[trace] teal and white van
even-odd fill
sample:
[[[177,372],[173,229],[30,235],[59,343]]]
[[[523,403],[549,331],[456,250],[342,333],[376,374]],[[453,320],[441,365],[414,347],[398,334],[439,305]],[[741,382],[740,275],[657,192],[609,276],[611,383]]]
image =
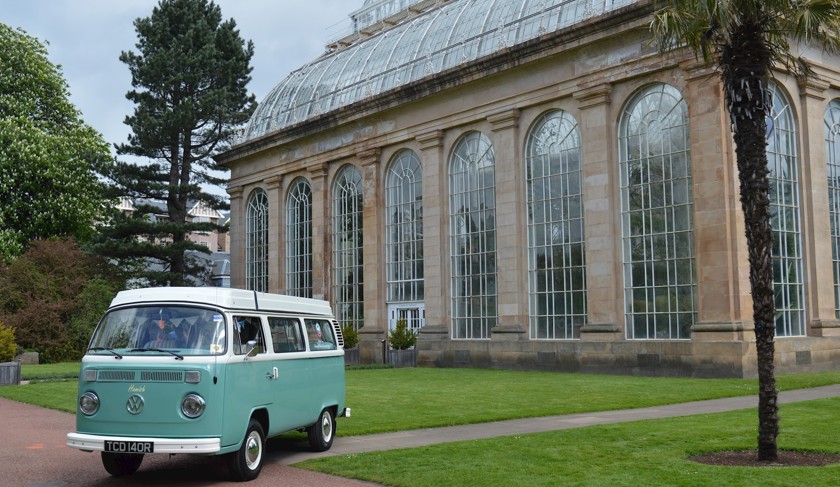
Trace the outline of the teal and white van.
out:
[[[80,370],[76,431],[67,435],[67,446],[85,451],[100,451],[103,464],[108,473],[117,476],[135,473],[146,454],[189,454],[226,455],[232,476],[239,481],[257,478],[263,463],[266,438],[294,430],[306,431],[311,449],[322,452],[330,448],[336,433],[335,417],[351,415],[345,404],[345,383],[343,337],[327,301],[225,288],[165,288],[125,290],[116,296],[94,332]]]

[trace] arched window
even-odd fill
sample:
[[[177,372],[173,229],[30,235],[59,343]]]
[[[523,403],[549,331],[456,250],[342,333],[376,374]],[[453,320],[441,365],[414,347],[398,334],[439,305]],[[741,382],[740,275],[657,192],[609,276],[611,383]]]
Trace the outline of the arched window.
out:
[[[488,138],[479,132],[469,132],[459,140],[454,149],[450,163],[450,243],[451,261],[452,335],[453,339],[490,339],[490,329],[496,324],[497,314],[495,196],[495,162],[493,148]]]
[[[293,181],[288,196],[286,210],[286,293],[291,295],[312,298],[312,196],[310,184],[305,178],[299,178]]]
[[[800,203],[796,139],[797,135],[791,106],[786,96],[776,84],[771,82],[768,87],[772,102],[771,108],[767,118],[767,154],[769,174],[771,223],[773,235],[773,267],[776,314],[776,336],[796,336],[805,334],[804,311],[804,286],[802,261],[801,225],[799,207]]]
[[[560,110],[547,113],[540,117],[530,131],[527,139],[526,158],[527,207],[528,213],[529,317],[530,338],[535,339],[564,339],[579,338],[580,327],[586,322],[586,287],[580,134],[575,118]]]
[[[658,83],[642,89],[626,104],[620,120],[619,137],[622,222],[622,243],[626,334],[629,339],[690,339],[690,328],[696,319],[696,279],[688,111],[685,101],[677,89],[669,85]]]
[[[840,319],[840,99],[833,99],[826,108],[824,119],[827,150],[827,168],[829,209],[834,277],[835,316]]]
[[[246,288],[255,291],[268,292],[268,198],[265,190],[257,189],[249,197],[246,216],[246,241],[245,272]]]
[[[363,203],[362,179],[358,170],[352,165],[347,165],[337,175],[333,192],[333,263],[334,267],[333,284],[333,296],[338,320],[344,325],[351,325],[358,329],[363,326],[363,229],[362,225]]]
[[[420,159],[412,150],[402,150],[395,155],[390,164],[386,176],[386,218],[385,251],[387,286],[387,298],[389,310],[389,326],[394,327],[398,319],[404,319],[413,330],[422,326],[424,317],[424,307],[422,302],[424,297],[423,222],[423,200],[422,171]]]

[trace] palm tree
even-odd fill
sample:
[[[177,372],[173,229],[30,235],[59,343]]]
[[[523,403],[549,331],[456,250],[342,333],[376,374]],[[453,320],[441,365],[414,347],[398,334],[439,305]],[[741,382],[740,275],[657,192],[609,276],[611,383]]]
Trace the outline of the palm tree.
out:
[[[721,77],[734,140],[740,187],[740,198],[745,220],[756,341],[759,384],[759,406],[758,460],[770,461],[777,460],[778,410],[774,363],[775,314],[771,249],[772,239],[766,141],[766,117],[769,107],[768,84],[772,68],[783,67],[800,76],[813,76],[805,61],[791,55],[790,43],[805,43],[819,45],[836,53],[840,48],[840,0],[676,0],[661,2],[654,0],[656,10],[650,30],[661,51],[666,52],[686,46],[705,61],[714,64]]]

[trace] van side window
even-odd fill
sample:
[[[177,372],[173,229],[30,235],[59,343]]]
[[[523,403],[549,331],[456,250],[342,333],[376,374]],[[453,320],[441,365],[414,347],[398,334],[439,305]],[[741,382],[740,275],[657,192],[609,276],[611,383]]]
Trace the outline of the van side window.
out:
[[[309,349],[313,351],[328,350],[333,350],[337,349],[336,342],[330,322],[326,320],[306,319],[305,324],[307,334],[309,341]]]
[[[258,353],[265,353],[266,349],[260,318],[256,317],[252,317],[234,316],[234,334],[233,338],[234,342],[234,354],[241,355],[245,353],[248,341],[256,341],[256,346]]]
[[[279,353],[296,352],[305,350],[299,320],[294,318],[269,317],[268,319],[274,352]]]

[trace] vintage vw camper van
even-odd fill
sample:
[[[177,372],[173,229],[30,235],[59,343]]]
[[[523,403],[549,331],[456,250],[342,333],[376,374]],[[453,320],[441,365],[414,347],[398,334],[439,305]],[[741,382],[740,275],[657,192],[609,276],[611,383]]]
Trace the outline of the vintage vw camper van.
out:
[[[327,301],[225,288],[151,288],[119,292],[97,327],[82,362],[79,381],[76,431],[67,435],[67,446],[85,451],[99,451],[106,471],[115,476],[135,473],[146,454],[191,454],[226,455],[232,477],[239,481],[257,478],[263,463],[266,438],[295,430],[306,431],[311,449],[322,452],[330,448],[336,433],[335,417],[349,416],[350,410],[346,408],[343,337]]]

